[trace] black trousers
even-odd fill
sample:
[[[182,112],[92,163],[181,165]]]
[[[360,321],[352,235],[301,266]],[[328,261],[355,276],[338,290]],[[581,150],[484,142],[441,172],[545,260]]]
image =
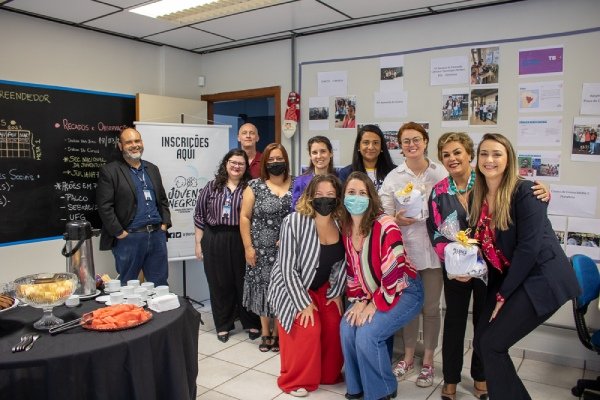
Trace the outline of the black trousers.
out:
[[[461,373],[463,365],[464,343],[470,301],[473,294],[473,325],[476,327],[482,313],[486,298],[487,288],[483,280],[474,278],[465,283],[452,279],[448,279],[447,274],[444,268],[444,295],[446,307],[443,328],[442,356],[443,360],[443,374],[445,383],[456,384],[461,381]],[[473,351],[470,370],[472,378],[477,381],[485,381],[485,377],[483,364],[477,353]]]
[[[527,294],[522,286],[518,289],[508,298],[496,317],[493,321],[489,321],[496,302],[495,298],[499,285],[493,285],[489,290],[485,306],[475,333],[475,349],[487,367],[486,372],[487,387],[490,398],[496,400],[530,400],[531,398],[521,380],[518,376],[514,365],[508,353],[511,347],[545,321],[556,311],[540,316],[538,316]]]
[[[242,306],[244,277],[246,264],[244,249],[238,226],[228,226],[221,225],[210,227],[206,225],[201,243],[204,257],[204,266],[210,293],[210,298],[214,322],[217,332],[225,332],[234,329],[234,321],[238,316],[244,329],[260,329],[260,321],[259,317]]]

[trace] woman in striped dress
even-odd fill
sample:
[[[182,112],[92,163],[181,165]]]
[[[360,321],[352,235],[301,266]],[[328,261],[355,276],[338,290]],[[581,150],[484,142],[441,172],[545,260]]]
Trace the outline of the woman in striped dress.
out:
[[[283,391],[297,397],[303,397],[318,388],[319,384],[334,384],[342,381],[341,372],[343,361],[340,342],[339,327],[343,309],[341,296],[344,288],[346,270],[343,244],[337,222],[341,213],[341,183],[333,174],[315,175],[298,201],[297,211],[287,216],[282,222],[279,254],[271,273],[268,300],[278,320],[281,356],[281,373],[278,379],[278,385]]]

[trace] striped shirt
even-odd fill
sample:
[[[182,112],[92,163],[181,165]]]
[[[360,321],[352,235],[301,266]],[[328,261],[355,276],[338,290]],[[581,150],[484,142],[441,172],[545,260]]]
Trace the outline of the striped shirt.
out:
[[[235,226],[239,225],[240,219],[240,211],[242,199],[242,193],[246,186],[239,184],[233,192],[225,185],[222,189],[217,189],[215,180],[212,180],[201,190],[198,197],[194,215],[194,223],[197,228],[204,230],[206,225],[212,226],[221,225]]]
[[[413,278],[417,276],[416,269],[405,260],[401,233],[397,225],[392,217],[382,214],[374,223],[370,233],[363,240],[360,251],[356,251],[353,246],[351,236],[343,236],[346,251],[347,271],[347,284],[346,293],[349,300],[364,299],[371,299],[379,311],[388,311],[396,304],[402,292],[408,285],[408,277]],[[429,242],[424,244],[429,246]]]
[[[295,212],[285,217],[282,224],[280,234],[280,245],[277,259],[271,271],[268,299],[270,305],[285,331],[289,333],[297,313],[306,308],[312,301],[308,291],[311,284],[316,274],[316,270],[319,266],[320,252],[320,244],[314,218]],[[346,275],[345,259],[333,264],[329,278],[329,286],[326,296],[329,300],[343,294]]]

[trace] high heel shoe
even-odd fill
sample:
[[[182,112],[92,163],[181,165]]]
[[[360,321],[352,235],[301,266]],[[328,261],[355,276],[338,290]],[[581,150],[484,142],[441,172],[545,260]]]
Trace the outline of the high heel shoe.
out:
[[[474,381],[474,390],[473,392],[475,397],[481,400],[487,400],[488,398],[488,394],[486,382],[484,381],[478,382],[480,381]]]
[[[444,400],[456,400],[456,384],[444,384],[442,388],[441,395],[441,399]],[[450,390],[451,388],[455,389],[451,392]]]

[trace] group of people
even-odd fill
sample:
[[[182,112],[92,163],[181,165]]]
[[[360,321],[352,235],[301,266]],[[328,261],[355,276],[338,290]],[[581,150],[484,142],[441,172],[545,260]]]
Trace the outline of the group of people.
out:
[[[319,135],[309,140],[310,169],[298,178],[291,176],[288,154],[282,144],[268,144],[261,155],[255,148],[259,133],[251,123],[241,126],[238,138],[242,148],[229,151],[221,161],[214,179],[200,191],[194,218],[196,229],[196,256],[204,262],[218,339],[225,342],[238,317],[251,339],[260,338],[259,351],[281,351],[280,389],[300,398],[324,384],[340,383],[344,367],[348,399],[389,399],[397,396],[397,381],[418,370],[417,386],[431,387],[434,375],[433,358],[441,326],[440,299],[443,290],[446,307],[442,335],[443,378],[442,399],[453,400],[461,377],[464,338],[471,296],[473,300],[474,348],[470,369],[476,398],[530,399],[508,354],[509,348],[551,316],[563,304],[580,293],[576,278],[547,218],[548,189],[519,178],[515,152],[510,142],[500,134],[485,134],[476,151],[466,133],[452,132],[442,135],[436,149],[441,165],[428,158],[429,135],[420,124],[409,122],[400,128],[397,136],[405,162],[394,166],[380,128],[367,124],[358,131],[351,164],[334,174],[332,146],[328,138]],[[488,268],[488,285],[478,278],[449,277],[444,266],[444,248],[451,241],[437,230],[448,219],[454,219],[477,240]],[[109,218],[110,196],[104,195],[101,207],[106,236],[118,247],[123,233],[139,231],[136,214]],[[119,144],[126,164],[112,178],[132,180],[140,174],[132,160],[141,157],[140,144],[121,133]],[[394,194],[409,186],[422,194],[419,214],[407,216]],[[168,215],[160,209],[161,185],[146,160],[140,165],[157,195],[152,197],[158,212],[158,230],[169,225]],[[405,355],[396,366],[391,363],[392,336],[401,329]],[[421,314],[423,319],[424,357],[420,371],[415,365],[414,358]],[[109,170],[101,173],[98,189],[110,179]],[[258,165],[255,177],[251,173],[252,164]]]

